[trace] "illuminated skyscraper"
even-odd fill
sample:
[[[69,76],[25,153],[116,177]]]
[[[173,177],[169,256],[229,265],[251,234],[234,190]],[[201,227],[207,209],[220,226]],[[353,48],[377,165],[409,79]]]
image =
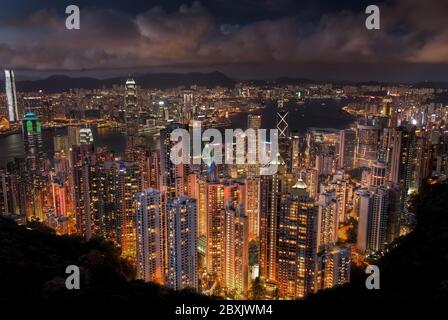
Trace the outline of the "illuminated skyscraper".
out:
[[[318,207],[318,220],[317,224],[318,228],[318,233],[317,237],[319,249],[324,249],[335,245],[337,241],[338,235],[338,205],[336,193],[336,190],[331,190],[322,192],[319,196]]]
[[[317,265],[317,209],[313,199],[308,197],[305,184],[301,179],[293,186],[291,194],[282,196],[278,220],[278,243],[277,247],[278,275],[277,281],[279,290],[282,296],[290,298],[303,298],[308,294],[315,291],[316,282],[315,284]]]
[[[247,129],[251,129],[255,130],[256,142],[255,146],[248,147],[247,161],[250,163],[247,166],[247,176],[251,177],[252,176],[256,176],[260,174],[259,162],[258,155],[258,138],[259,140],[258,134],[258,130],[261,129],[261,115],[255,114],[248,114]]]
[[[5,88],[7,103],[7,110],[8,118],[9,122],[15,122],[19,121],[18,107],[17,100],[15,81],[14,71],[12,70],[6,70],[4,71],[5,77]]]
[[[249,114],[248,117],[247,128],[251,128],[256,130],[261,128],[261,126],[262,116],[258,114]]]
[[[227,201],[225,211],[224,240],[223,248],[224,264],[224,285],[229,292],[234,292],[237,297],[244,297],[248,289],[248,267],[249,263],[248,258],[249,251],[248,244],[248,220],[244,213],[244,209],[242,205],[239,205],[235,208],[230,201]]]
[[[135,80],[131,77],[130,77],[126,80],[125,86],[124,109],[127,121],[128,120],[138,118],[137,99],[137,88]]]
[[[359,206],[358,210],[359,214],[358,227],[357,243],[356,247],[360,252],[370,254],[383,250],[386,243],[387,229],[387,221],[390,209],[389,198],[389,192],[387,188],[381,187],[371,191],[361,191],[359,194]]]
[[[373,162],[377,160],[378,145],[379,137],[379,130],[377,126],[372,124],[366,123],[368,124],[358,124],[357,129],[357,139],[356,154],[355,167],[369,167]]]
[[[109,192],[114,192],[114,205],[117,215],[117,220],[116,224],[119,229],[116,236],[119,236],[119,243],[121,246],[123,256],[133,260],[136,258],[136,245],[135,198],[135,194],[141,190],[141,176],[137,164],[130,162],[107,162],[105,168],[106,172],[110,175],[110,178],[113,183]]]
[[[326,289],[331,288],[345,284],[350,282],[350,272],[351,252],[350,248],[346,247],[333,247],[325,252],[321,258],[322,267],[320,266],[322,274],[321,285],[321,289]]]
[[[25,156],[31,167],[31,169],[43,169],[44,157],[43,147],[42,142],[42,131],[41,124],[38,118],[35,113],[30,113],[25,114],[23,122],[22,130],[24,142]]]
[[[163,216],[162,195],[158,190],[152,189],[146,189],[136,194],[136,251],[137,273],[137,278],[147,281],[151,281],[160,283],[164,283],[164,269],[163,252],[164,248],[163,245],[162,220]]]
[[[282,98],[278,103],[276,115],[278,135],[278,143],[279,153],[288,168],[291,168],[292,164],[291,149],[291,140],[289,136],[289,113],[284,107],[284,103]]]
[[[67,136],[68,134],[68,143],[69,147],[72,147],[74,145],[78,145],[81,143],[80,140],[80,127],[76,126],[68,126],[67,131],[68,131]]]
[[[245,180],[246,190],[245,195],[244,206],[248,220],[248,226],[249,240],[259,240],[259,233],[260,211],[260,177],[253,177]]]
[[[288,126],[289,116],[289,112],[284,108],[284,104],[283,100],[279,100],[278,102],[277,111],[277,123],[278,135],[279,139],[281,138],[285,138],[289,136],[289,130]]]
[[[166,284],[170,287],[176,290],[180,290],[186,288],[198,289],[198,272],[197,249],[197,211],[196,200],[186,196],[181,196],[169,201],[167,207],[167,276]]]
[[[416,140],[415,127],[408,125],[400,126],[395,132],[393,140],[392,153],[390,164],[390,175],[389,180],[400,186],[402,192],[400,205],[402,210],[407,211],[407,205],[409,198],[413,181],[412,176],[416,166],[417,155],[416,152]]]
[[[46,220],[43,208],[44,209],[45,198],[48,194],[52,194],[50,190],[46,190],[48,178],[45,171],[46,163],[45,155],[43,150],[42,137],[42,131],[41,124],[35,113],[28,112],[25,116],[22,123],[22,131],[24,142],[24,148],[27,167],[25,180],[26,182],[26,216],[28,220],[32,220],[36,219],[42,222]]]
[[[0,216],[7,216],[13,214],[17,214],[21,212],[18,210],[17,195],[15,188],[14,180],[14,176],[7,172],[6,170],[0,169]]]
[[[294,175],[287,172],[285,163],[280,157],[278,160],[278,170],[276,174],[272,175],[264,175],[260,177],[260,222],[259,227],[260,249],[259,261],[260,267],[260,275],[269,281],[276,281],[277,277],[277,251],[278,229],[278,216],[282,200],[280,196],[290,193],[295,181]]]
[[[356,145],[356,131],[352,129],[346,129],[340,131],[339,138],[338,167],[348,171],[354,168],[355,153]]]
[[[207,228],[206,238],[207,240],[206,254],[207,272],[210,274],[215,276],[217,280],[222,280],[223,264],[223,249],[222,247],[224,236],[224,185],[216,181],[209,181],[207,184],[207,220],[206,224]]]
[[[183,186],[188,176],[187,165],[183,164],[176,165],[171,161],[170,154],[176,142],[171,141],[171,133],[177,129],[187,129],[185,125],[174,123],[169,125],[160,131],[160,154],[161,186],[161,191],[165,192],[167,201],[174,198],[185,194]],[[178,185],[182,183],[182,187]]]

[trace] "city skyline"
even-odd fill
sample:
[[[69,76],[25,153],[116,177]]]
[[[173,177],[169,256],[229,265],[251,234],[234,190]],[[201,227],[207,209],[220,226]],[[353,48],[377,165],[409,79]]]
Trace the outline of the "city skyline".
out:
[[[167,311],[206,310],[208,301],[219,300],[233,316],[240,312],[233,300],[241,300],[252,314],[272,312],[271,301],[298,300],[306,304],[337,296],[336,301],[356,305],[357,301],[396,301],[396,297],[439,300],[446,299],[446,259],[448,172],[448,34],[444,16],[448,3],[434,0],[432,8],[414,0],[378,1],[375,27],[370,29],[363,1],[344,0],[339,4],[329,1],[254,0],[185,2],[137,1],[132,4],[119,1],[79,1],[81,15],[80,28],[64,20],[65,0],[56,5],[45,0],[38,5],[19,0],[0,15],[0,57],[5,64],[0,82],[0,244],[0,300],[60,301],[111,300],[145,301],[151,297],[163,304],[175,302]],[[203,299],[205,305],[194,309],[191,304]],[[29,278],[30,269],[39,269]]]

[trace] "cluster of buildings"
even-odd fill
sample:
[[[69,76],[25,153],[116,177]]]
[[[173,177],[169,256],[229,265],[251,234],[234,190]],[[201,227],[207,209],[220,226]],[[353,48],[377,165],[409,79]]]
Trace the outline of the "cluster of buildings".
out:
[[[263,95],[279,100],[275,115],[279,140],[278,171],[271,175],[260,175],[260,164],[173,164],[169,154],[174,144],[170,137],[171,132],[179,128],[191,130],[194,122],[205,122],[205,128],[218,124],[223,108],[217,108],[219,116],[207,117],[194,89],[184,90],[178,108],[168,110],[168,96],[154,104],[154,110],[149,110],[142,105],[134,78],[126,81],[115,120],[121,124],[126,138],[126,150],[120,157],[104,147],[96,147],[91,128],[80,125],[69,126],[66,135],[54,135],[54,155],[51,160],[44,152],[40,115],[28,110],[21,119],[25,157],[14,160],[0,170],[0,215],[12,217],[21,223],[36,220],[51,226],[60,234],[75,234],[86,238],[99,237],[112,241],[121,248],[122,256],[135,266],[138,278],[159,283],[175,289],[193,288],[199,292],[233,298],[247,299],[255,297],[289,299],[305,298],[310,293],[350,282],[350,267],[354,256],[372,258],[380,256],[393,241],[413,228],[415,221],[409,206],[411,195],[419,190],[422,180],[429,178],[445,179],[448,169],[448,107],[423,102],[413,105],[403,105],[402,100],[409,98],[405,93],[365,99],[369,103],[348,106],[348,111],[357,115],[352,127],[341,130],[326,128],[309,128],[304,134],[291,129],[290,110],[285,104],[285,100],[302,99],[295,88],[276,89],[239,85],[234,89],[234,100]],[[263,115],[255,108],[247,115],[247,128],[258,129],[262,127]],[[324,86],[319,88],[309,87],[307,94],[343,95],[345,91]],[[159,141],[158,148],[149,148],[145,134],[150,130]],[[417,97],[428,92],[413,92]],[[347,229],[355,235],[350,239]]]

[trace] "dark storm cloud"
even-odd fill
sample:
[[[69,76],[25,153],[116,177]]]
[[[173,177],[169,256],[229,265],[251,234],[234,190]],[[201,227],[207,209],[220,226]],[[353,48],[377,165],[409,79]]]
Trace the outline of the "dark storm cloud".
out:
[[[267,64],[265,65],[300,65],[304,63],[341,64],[448,63],[448,25],[446,21],[448,10],[448,1],[438,1],[398,0],[391,4],[381,4],[381,31],[367,31],[364,26],[365,16],[364,9],[349,10],[351,2],[341,1],[345,10],[336,10],[331,2],[316,3],[307,1],[298,6],[296,1],[283,0],[277,1],[269,0],[257,1],[243,0],[234,2],[216,0],[203,3],[179,4],[177,8],[168,10],[159,4],[140,12],[132,13],[121,10],[92,7],[81,7],[81,30],[71,31],[65,29],[65,17],[59,9],[42,9],[20,18],[9,17],[0,21],[0,61],[3,66],[33,70],[66,70],[171,66],[180,65],[198,66]],[[250,12],[259,12],[258,19]],[[314,15],[316,19],[308,19]]]

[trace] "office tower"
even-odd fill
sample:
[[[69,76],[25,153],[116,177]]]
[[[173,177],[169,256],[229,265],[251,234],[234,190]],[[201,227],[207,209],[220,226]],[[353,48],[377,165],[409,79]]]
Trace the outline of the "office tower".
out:
[[[26,182],[26,216],[28,220],[38,220],[42,222],[46,220],[46,217],[43,209],[46,198],[52,192],[46,188],[49,188],[48,177],[46,177],[46,161],[43,149],[41,126],[39,119],[34,113],[27,113],[24,118],[22,124],[22,130],[26,163],[27,166],[24,178]]]
[[[259,231],[260,209],[260,177],[253,177],[245,180],[246,191],[245,193],[244,206],[248,220],[248,233],[249,241],[254,240],[259,241]]]
[[[198,272],[197,249],[197,209],[196,200],[186,196],[181,196],[169,201],[167,205],[167,262],[168,270],[166,283],[170,287],[176,290],[180,290],[186,288],[198,289]]]
[[[224,185],[216,180],[207,182],[207,206],[206,237],[207,241],[206,254],[207,272],[215,277],[218,281],[222,281],[223,261],[222,262],[223,255],[223,250],[222,246],[224,235]]]
[[[12,70],[4,70],[5,78],[5,90],[7,102],[7,110],[8,118],[9,122],[15,122],[19,121],[19,117],[17,99],[15,81],[14,71]]]
[[[22,134],[23,132],[24,146],[25,156],[32,170],[43,170],[44,166],[44,155],[42,141],[42,131],[41,124],[38,118],[35,113],[27,113],[23,119]]]
[[[278,216],[281,204],[281,196],[290,193],[291,189],[295,182],[295,177],[286,171],[286,164],[279,157],[278,164],[278,170],[276,174],[270,175],[264,175],[260,177],[260,222],[259,227],[260,249],[259,259],[260,269],[260,275],[269,281],[277,281],[277,247],[278,225]]]
[[[320,259],[322,264],[320,267],[322,274],[321,289],[326,289],[331,288],[345,284],[350,282],[350,273],[351,251],[350,247],[342,247],[336,246],[332,248],[327,250]]]
[[[289,136],[289,126],[288,128],[289,120],[289,112],[284,108],[284,104],[283,99],[278,101],[276,116],[278,135],[278,143],[279,153],[288,168],[291,168],[292,164],[291,151],[292,153],[291,146],[291,140]]]
[[[371,180],[370,185],[377,187],[384,185],[385,185],[387,177],[387,165],[385,162],[381,161],[377,161],[371,164]]]
[[[343,169],[347,171],[352,170],[354,167],[355,154],[356,144],[356,131],[352,129],[346,129],[340,131],[339,138],[338,167]]]
[[[279,140],[281,138],[287,138],[289,135],[288,127],[289,117],[289,112],[284,108],[284,104],[283,100],[279,100],[278,103],[276,116],[277,114],[277,127]]]
[[[92,130],[89,128],[81,128],[79,131],[80,140],[80,144],[93,144],[94,141],[93,136]]]
[[[373,124],[371,124],[366,120],[367,124],[357,124],[357,141],[356,152],[355,167],[369,167],[373,162],[377,160],[377,156],[379,136],[379,130],[377,126]]]
[[[289,298],[303,298],[308,294],[315,291],[315,281],[317,266],[317,208],[314,203],[313,199],[308,197],[305,184],[300,178],[292,189],[291,194],[282,196],[279,214],[278,229],[277,261],[278,265],[278,287],[282,296]]]
[[[164,242],[162,228],[163,211],[162,194],[157,190],[149,188],[137,193],[136,196],[136,246],[137,278],[142,280],[160,283],[164,283],[164,263],[163,258]]]
[[[136,118],[138,118],[137,99],[137,88],[135,80],[131,77],[129,77],[126,82],[125,85],[124,107],[124,108],[126,119],[127,120],[132,120]]]
[[[188,172],[179,169],[186,169],[186,164],[175,165],[170,158],[170,153],[174,145],[178,143],[171,141],[171,133],[177,129],[187,129],[185,125],[174,123],[169,125],[160,131],[160,154],[161,186],[161,191],[165,192],[167,201],[174,198],[186,194],[178,191],[184,189],[177,184],[185,182],[181,177],[186,179]]]
[[[358,222],[357,249],[362,253],[371,254],[383,250],[386,243],[387,227],[387,221],[390,209],[389,198],[389,192],[387,188],[383,187],[379,187],[371,191],[359,191],[359,217]]]
[[[317,221],[318,233],[317,237],[318,245],[318,249],[321,250],[335,245],[337,241],[338,237],[338,221],[339,223],[338,214],[338,204],[337,199],[336,190],[332,190],[324,191],[319,195],[318,206],[318,223]]]
[[[248,221],[247,217],[244,213],[244,209],[242,204],[235,207],[230,201],[227,201],[225,207],[225,216],[223,246],[224,264],[224,285],[228,292],[232,292],[237,297],[245,297],[248,287],[248,267],[249,263],[248,258],[249,251],[248,244]]]

